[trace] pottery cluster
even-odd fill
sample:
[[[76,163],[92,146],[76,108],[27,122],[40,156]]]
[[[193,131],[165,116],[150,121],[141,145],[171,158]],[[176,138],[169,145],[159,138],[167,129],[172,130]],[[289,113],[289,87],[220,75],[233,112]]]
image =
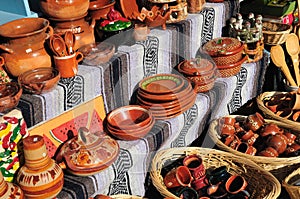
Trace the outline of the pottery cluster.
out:
[[[220,140],[227,146],[242,153],[255,156],[256,155],[260,156],[273,157],[285,157],[298,156],[300,151],[300,145],[295,141],[297,137],[292,131],[281,127],[274,123],[266,123],[262,115],[256,112],[255,114],[249,115],[246,119],[242,121],[238,121],[233,117],[223,117],[218,120],[218,131],[220,136]]]
[[[126,105],[128,106],[123,106],[116,109],[112,111],[107,115],[106,120],[106,130],[113,136],[119,139],[124,140],[136,140],[146,136],[150,131],[154,125],[155,119],[150,111],[138,105]]]
[[[210,60],[205,58],[198,57],[193,59],[182,61],[178,66],[178,71],[183,74],[186,78],[190,80],[193,84],[195,91],[199,93],[202,92],[206,92],[213,88],[215,81],[217,77],[217,73],[216,66],[213,61]]]
[[[243,63],[247,60],[247,56],[244,56],[244,46],[242,42],[235,38],[229,37],[219,37],[211,40],[207,42],[203,45],[203,50],[211,56],[216,65],[219,72],[219,76],[222,77],[229,77],[235,75],[240,71],[242,63]]]
[[[265,106],[275,114],[280,117],[291,120],[296,122],[300,122],[300,94],[296,91],[291,91],[293,92],[282,93],[278,93],[270,97],[263,99],[263,102]]]
[[[185,156],[181,159],[176,164],[172,164],[167,166],[169,168],[164,168],[165,172],[163,176],[163,182],[167,189],[176,196],[180,198],[184,196],[188,196],[188,198],[195,199],[199,199],[210,198],[214,199],[221,198],[231,198],[229,199],[238,198],[247,198],[251,195],[247,189],[248,182],[243,176],[229,173],[227,167],[223,166],[211,168],[205,168],[201,156],[194,154]]]
[[[172,118],[184,112],[193,106],[195,102],[197,96],[189,80],[188,80],[182,76],[173,74],[157,74],[143,79],[139,83],[137,91],[137,103],[143,107],[151,111],[152,115],[157,119],[163,119]]]

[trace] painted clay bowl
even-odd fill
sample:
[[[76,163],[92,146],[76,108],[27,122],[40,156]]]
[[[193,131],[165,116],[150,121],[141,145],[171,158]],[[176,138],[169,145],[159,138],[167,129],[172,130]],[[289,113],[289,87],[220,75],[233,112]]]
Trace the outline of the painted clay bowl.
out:
[[[8,83],[0,84],[0,112],[4,112],[10,110],[18,105],[19,101],[23,91],[20,85],[16,82],[10,82]]]
[[[181,76],[173,74],[158,74],[156,75],[155,75],[145,78],[139,82],[139,89],[140,89],[144,92],[151,94],[160,94],[175,93],[181,89],[184,85],[184,80]]]
[[[201,58],[196,58],[189,60],[185,60],[181,62],[178,66],[178,71],[184,74],[184,75],[193,76],[200,76],[198,75],[205,76],[209,76],[213,74],[216,69],[216,68],[215,64],[211,61],[207,59]]]
[[[125,129],[136,129],[141,127],[148,126],[148,124],[152,122],[153,118],[152,114],[146,109],[138,105],[129,105],[127,106],[123,106],[113,110],[107,116],[107,123],[111,126],[115,128],[124,130]]]
[[[19,83],[26,92],[34,94],[39,94],[50,91],[51,90],[56,86],[60,79],[60,75],[59,71],[55,68],[51,67],[47,68],[38,68],[27,71],[18,76],[18,81]]]

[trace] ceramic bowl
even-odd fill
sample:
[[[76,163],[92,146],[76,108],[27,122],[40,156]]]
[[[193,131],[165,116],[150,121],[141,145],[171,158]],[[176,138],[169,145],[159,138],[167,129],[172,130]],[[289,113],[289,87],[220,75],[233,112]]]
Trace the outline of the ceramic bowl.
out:
[[[86,45],[79,48],[78,51],[82,52],[84,56],[83,63],[87,64],[88,65],[96,65],[106,63],[112,58],[115,52],[115,47],[113,44],[105,42],[102,42],[98,44],[94,44],[96,43]]]
[[[0,84],[0,113],[5,112],[10,110],[17,106],[18,104],[23,91],[20,85],[16,82],[10,82],[8,83]]]
[[[112,8],[114,8],[115,2],[116,4],[115,0],[103,0],[105,1],[99,0],[95,0],[97,1],[90,1],[89,6],[89,15],[96,20],[98,20],[102,18],[106,18],[107,16],[107,15],[111,9]]]
[[[55,87],[60,79],[60,75],[59,71],[55,68],[51,67],[49,67],[44,68],[38,68],[31,70],[25,72],[20,75],[19,74],[18,80],[19,84],[23,87],[24,91],[34,94],[39,94],[50,91],[51,90]]]
[[[148,126],[148,124],[152,122],[153,118],[152,114],[146,109],[138,105],[126,105],[128,106],[123,106],[116,109],[110,112],[107,116],[107,123],[111,126],[115,128],[123,130],[128,129],[136,129],[141,127]]]
[[[184,74],[184,75],[193,76],[210,76],[214,74],[216,69],[216,68],[215,64],[211,61],[207,59],[203,58],[193,58],[195,59],[185,60],[178,64],[178,71]]]

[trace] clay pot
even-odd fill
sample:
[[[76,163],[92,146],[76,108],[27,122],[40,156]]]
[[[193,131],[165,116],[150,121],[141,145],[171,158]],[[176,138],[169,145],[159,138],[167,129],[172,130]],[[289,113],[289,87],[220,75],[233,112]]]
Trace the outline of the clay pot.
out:
[[[236,119],[233,117],[222,117],[222,119],[221,117],[219,121],[221,125],[222,124],[226,124],[231,125],[233,126],[236,125]],[[239,124],[238,122],[237,124]]]
[[[224,124],[220,126],[220,132],[221,136],[226,135],[232,135],[235,133],[235,129],[234,126],[226,124]]]
[[[1,172],[0,173],[0,198],[7,199],[24,199],[24,194],[23,192],[18,185],[8,182],[6,182]]]
[[[89,7],[88,11],[90,16],[94,19],[96,20],[100,20],[102,18],[107,18],[107,15],[112,8],[114,8],[114,6],[116,2],[115,0],[108,0],[104,1],[102,0],[97,0],[95,1],[90,1]]]
[[[277,150],[272,147],[268,147],[258,153],[259,156],[272,157],[278,157],[279,154],[278,154]]]
[[[262,115],[256,112],[257,113],[248,116],[245,121],[245,126],[249,129],[255,132],[256,131],[265,123],[265,121]]]
[[[285,137],[286,135],[287,140],[287,144],[290,145],[294,144],[294,142],[297,137],[296,135],[290,132],[284,132]]]
[[[285,154],[290,157],[291,156],[298,156],[300,153],[300,145],[295,143],[293,144],[286,149]]]
[[[95,42],[94,29],[96,21],[93,18],[89,21],[86,20],[87,12],[77,17],[76,17],[68,19],[50,18],[51,23],[53,23],[54,33],[61,35],[64,35],[66,31],[70,31],[74,33],[76,38],[75,43],[73,50],[75,51],[81,47],[87,45],[96,43]]]
[[[58,164],[56,164],[54,160],[49,157],[44,141],[43,137],[39,135],[33,135],[27,137],[23,139],[25,165],[21,167],[17,175],[16,181],[25,194],[25,197],[29,199],[40,198],[48,199],[55,198],[62,189],[64,181],[64,175],[62,170]],[[32,179],[34,180],[27,180]]]
[[[3,67],[5,62],[4,58],[0,56],[0,83],[7,83],[11,81]]]
[[[186,156],[183,161],[183,165],[188,167],[194,179],[198,179],[204,176],[205,176],[206,171],[204,165],[202,161],[202,158],[195,154],[187,156]]]
[[[178,167],[173,169],[167,173],[163,180],[163,181],[167,188],[172,188],[181,186],[185,187],[188,186],[190,187],[193,179],[188,167],[184,166],[180,166]]]
[[[9,83],[0,84],[0,112],[2,113],[10,110],[17,106],[21,97],[23,90],[20,85],[16,82],[7,82]]]
[[[243,177],[239,175],[235,175],[231,176],[227,181],[226,180],[225,187],[227,191],[228,192],[232,194],[236,194],[240,192],[245,190],[248,184],[244,177]]]
[[[51,67],[51,59],[50,55],[46,51],[44,45],[45,41],[49,36],[53,34],[53,30],[49,23],[48,19],[38,18],[22,18],[7,23],[0,26],[0,34],[7,42],[0,45],[1,53],[5,61],[5,67],[8,73],[16,77],[22,73],[27,71],[33,69],[40,67]]]
[[[255,155],[257,151],[256,148],[251,145],[249,145],[249,144],[245,142],[241,142],[238,146],[237,144],[236,150],[242,153],[248,154],[249,155],[253,155],[253,156]]]
[[[287,146],[287,138],[282,134],[275,134],[277,135],[270,136],[267,140],[266,142],[268,146],[273,147],[278,153],[279,154],[283,153],[286,150]]]
[[[264,125],[260,132],[260,135],[264,137],[270,135],[274,135],[278,133],[283,133],[283,130],[282,129],[278,127],[279,126],[273,123],[269,123],[269,124]]]
[[[207,179],[206,175],[203,176],[197,179],[193,180],[192,185],[193,188],[197,191],[209,185],[208,179]]]
[[[227,167],[225,166],[221,166],[219,167],[218,167],[211,171],[208,175],[209,182],[211,185],[215,185],[219,184],[223,182],[226,182],[227,180],[231,175],[227,170]]]
[[[78,17],[82,15],[88,11],[89,5],[89,0],[40,0],[40,5],[42,12],[48,16],[48,17],[62,19],[68,19]]]

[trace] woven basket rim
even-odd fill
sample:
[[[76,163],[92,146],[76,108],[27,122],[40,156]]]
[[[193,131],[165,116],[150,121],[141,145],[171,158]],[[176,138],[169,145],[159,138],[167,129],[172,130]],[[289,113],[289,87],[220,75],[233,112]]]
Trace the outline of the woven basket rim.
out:
[[[118,195],[114,195],[108,196],[114,199],[145,199],[145,198],[137,196],[130,195],[124,194],[116,194]]]
[[[299,130],[300,128],[300,123],[278,116],[275,114],[264,105],[263,100],[265,97],[269,97],[273,96],[277,94],[284,94],[289,92],[271,91],[267,91],[269,92],[264,92],[257,96],[256,99],[256,100],[258,107],[263,113],[267,118],[269,118],[291,125],[290,128],[294,130]]]
[[[295,164],[300,163],[300,159],[299,156],[293,157],[279,157],[275,158],[273,157],[257,156],[259,155],[254,156],[240,152],[231,148],[227,146],[218,138],[218,134],[215,128],[218,124],[218,123],[217,119],[212,121],[209,127],[208,133],[211,138],[216,144],[219,148],[226,151],[241,157],[252,160],[254,162],[260,166],[268,171],[274,170],[275,169],[282,168],[282,167]],[[275,120],[264,119],[266,123],[274,123],[283,128],[289,128],[289,125]],[[245,119],[246,117],[247,116],[237,115],[229,115],[226,117],[232,117],[236,118]],[[300,134],[300,130],[299,128],[299,132]]]
[[[280,31],[276,31],[262,30],[262,33],[265,34],[286,34],[290,33],[291,30],[292,32],[293,27],[292,25],[280,23],[265,21],[262,23],[276,24],[289,27],[287,30]]]
[[[164,164],[167,161],[178,156],[188,155],[193,154],[197,154],[201,156],[204,163],[206,160],[206,158],[213,157],[219,155],[223,157],[227,160],[230,160],[239,164],[243,164],[247,166],[245,173],[250,169],[250,170],[255,168],[257,175],[264,176],[269,180],[267,184],[272,184],[272,189],[267,196],[264,196],[264,199],[273,199],[277,198],[280,194],[281,190],[281,186],[279,182],[270,172],[265,170],[252,161],[221,150],[199,147],[178,147],[174,148],[164,149],[157,152],[152,161],[150,176],[152,180],[153,184],[156,188],[163,196],[167,197],[171,197],[175,199],[179,199],[180,198],[168,191],[167,187],[163,184],[163,178],[161,175],[161,170]],[[217,162],[222,165],[222,161]],[[233,162],[229,165],[233,166]]]

